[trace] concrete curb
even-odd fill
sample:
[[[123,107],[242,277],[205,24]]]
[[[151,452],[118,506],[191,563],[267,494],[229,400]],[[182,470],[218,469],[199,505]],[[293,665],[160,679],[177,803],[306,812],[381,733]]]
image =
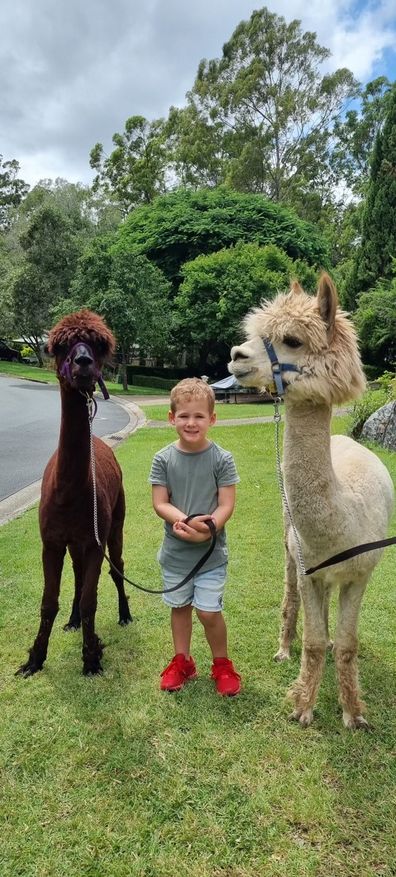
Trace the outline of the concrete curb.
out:
[[[41,479],[40,479],[8,497],[0,502],[0,526],[7,523],[15,518],[20,516],[39,501],[40,496],[41,486]],[[145,425],[146,421],[144,413],[135,403],[119,399],[117,396],[110,396],[111,400],[115,402],[125,409],[129,417],[129,423],[120,431],[107,436],[102,436],[102,440],[110,447],[114,447],[124,440],[138,429]]]

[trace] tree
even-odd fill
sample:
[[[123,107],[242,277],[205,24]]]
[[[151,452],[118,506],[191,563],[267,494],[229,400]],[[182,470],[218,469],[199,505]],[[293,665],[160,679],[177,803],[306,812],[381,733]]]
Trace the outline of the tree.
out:
[[[364,293],[360,296],[357,309],[354,315],[354,319],[358,330],[362,353],[365,362],[382,368],[395,370],[396,366],[396,262],[394,259],[394,275],[392,279],[378,281],[374,288]]]
[[[19,267],[15,270],[11,284],[15,329],[34,350],[42,366],[41,342],[43,334],[49,328],[51,321],[51,309],[58,300],[67,296],[76,267],[81,241],[71,221],[61,213],[57,207],[44,200],[42,205],[33,212],[19,239],[22,252],[22,259]]]
[[[2,155],[0,155],[0,230],[6,230],[9,225],[9,217],[11,209],[18,206],[29,190],[29,186],[18,176],[19,172],[19,163],[15,160],[4,161]]]
[[[93,191],[101,190],[108,197],[119,205],[124,215],[128,214],[133,208],[142,203],[150,203],[156,196],[165,190],[165,177],[167,162],[167,156],[165,144],[165,128],[163,120],[147,121],[143,116],[132,116],[125,122],[125,130],[123,134],[115,133],[112,138],[115,148],[109,156],[105,156],[102,144],[98,142],[90,152],[90,166],[98,172],[93,184]]]
[[[382,130],[388,110],[391,93],[391,87],[387,77],[381,76],[366,85],[360,95],[360,107],[347,110],[344,118],[336,120],[333,133],[336,139],[336,143],[332,153],[332,164],[337,180],[345,184],[356,196],[363,197],[366,193],[370,172],[370,163],[375,140],[378,134]]]
[[[168,338],[170,317],[169,298],[170,286],[161,271],[144,256],[136,255],[119,245],[115,246],[111,237],[93,240],[80,260],[77,273],[71,288],[71,297],[61,303],[57,316],[83,306],[89,307],[104,317],[115,334],[122,358],[123,387],[127,390],[127,374],[126,367],[132,347],[137,346],[141,352],[153,351],[158,355],[165,349]]]
[[[104,229],[114,229],[119,225],[120,215],[87,187],[80,184],[73,184],[61,179],[51,180],[41,180],[11,212],[9,226],[6,232],[0,236],[0,298],[14,324],[14,331],[19,335],[24,335],[41,360],[41,337],[52,321],[52,312],[58,301],[68,296],[71,282],[74,277],[78,259],[86,244]]]
[[[383,129],[376,136],[372,159],[369,185],[363,211],[361,243],[357,251],[352,278],[348,292],[350,308],[354,306],[360,293],[373,287],[381,278],[391,280],[393,273],[393,261],[396,254],[396,86],[394,86],[389,99],[388,110]]]
[[[254,12],[248,21],[241,21],[224,47],[221,59],[200,62],[194,86],[188,96],[189,102],[201,119],[203,127],[222,124],[229,158],[225,178],[233,187],[242,191],[259,192],[278,202],[303,205],[302,194],[319,190],[324,196],[332,187],[332,174],[330,160],[332,130],[348,99],[357,93],[357,85],[350,71],[344,68],[322,76],[319,69],[331,52],[318,44],[314,33],[302,31],[298,20],[289,23],[264,7]]]
[[[132,252],[143,254],[158,265],[173,285],[175,292],[180,282],[181,265],[199,255],[208,253],[243,242],[255,241],[260,244],[274,243],[292,259],[299,259],[318,267],[326,267],[328,263],[328,254],[325,241],[312,225],[303,221],[293,212],[258,195],[248,195],[231,191],[224,186],[213,190],[179,190],[156,199],[153,204],[135,210],[120,228],[118,238],[121,245]]]
[[[214,187],[224,182],[226,175],[226,170],[229,159],[226,148],[226,141],[224,127],[220,120],[214,121],[208,120],[197,108],[192,99],[187,106],[180,109],[174,107],[170,108],[167,124],[169,157],[180,185],[195,188]]]
[[[291,278],[297,278],[309,292],[315,289],[317,272],[300,261],[293,261],[275,245],[261,247],[254,243],[246,244],[240,243],[233,247],[206,255],[202,255],[184,265],[182,270],[183,280],[174,303],[175,310],[174,323],[177,335],[187,349],[190,361],[198,361],[198,367],[204,372],[210,364],[225,363],[229,358],[229,350],[240,334],[241,321],[251,307],[259,305],[262,299],[271,299],[280,290],[288,289]]]

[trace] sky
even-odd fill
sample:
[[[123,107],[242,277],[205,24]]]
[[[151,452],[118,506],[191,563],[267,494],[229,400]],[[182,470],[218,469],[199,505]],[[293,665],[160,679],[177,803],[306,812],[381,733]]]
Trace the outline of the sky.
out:
[[[184,106],[186,92],[192,86],[200,59],[220,58],[223,45],[230,37],[237,24],[263,5],[247,0],[0,0],[0,152],[4,160],[16,158],[20,165],[20,176],[32,186],[41,179],[62,177],[72,182],[90,183],[93,175],[89,165],[89,151],[99,140],[107,154],[111,152],[113,132],[122,132],[126,118],[138,114],[150,119],[166,116],[170,106]],[[327,69],[348,67],[363,84],[380,75],[396,80],[396,5],[394,0],[362,0],[356,3],[337,0],[269,0],[267,8],[288,20],[300,19],[303,30],[316,31],[319,43],[333,52]]]

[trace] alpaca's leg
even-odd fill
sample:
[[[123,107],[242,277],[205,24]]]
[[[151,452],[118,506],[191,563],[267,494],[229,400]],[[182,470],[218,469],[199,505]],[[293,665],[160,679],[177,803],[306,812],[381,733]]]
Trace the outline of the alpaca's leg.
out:
[[[41,607],[41,620],[37,636],[32,647],[29,651],[29,660],[19,668],[16,675],[29,676],[42,669],[47,653],[48,643],[55,618],[59,608],[59,594],[61,577],[65,552],[65,548],[51,547],[44,545],[42,554],[44,577],[44,588]]]
[[[339,602],[339,611],[336,630],[334,648],[335,661],[339,684],[340,700],[343,710],[343,720],[346,727],[351,729],[358,728],[369,729],[368,723],[362,715],[364,706],[359,696],[358,672],[357,663],[357,631],[359,611],[366,584],[366,582],[344,586],[340,589]]]
[[[124,626],[128,624],[133,620],[129,610],[128,599],[125,592],[123,577],[124,568],[124,564],[122,556],[123,542],[123,528],[125,513],[125,499],[122,487],[114,510],[113,515],[110,533],[107,542],[109,555],[110,559],[116,570],[110,567],[110,574],[116,586],[118,594],[119,620],[119,624]]]
[[[278,652],[274,655],[274,659],[278,661],[288,660],[290,657],[290,647],[296,633],[297,620],[300,603],[300,596],[297,585],[297,574],[296,565],[289,551],[287,544],[287,539],[285,539],[285,571],[284,594],[282,606],[282,618],[280,634],[279,648]]]
[[[300,672],[298,678],[293,684],[288,694],[294,705],[292,717],[300,722],[302,726],[307,727],[312,721],[314,707],[321,679],[325,657],[327,641],[327,635],[325,619],[325,611],[326,593],[320,585],[315,583],[310,577],[306,577],[300,584],[300,590],[303,604],[304,618],[303,648]]]
[[[80,602],[80,613],[82,625],[83,643],[82,653],[83,657],[83,673],[88,676],[103,672],[100,660],[103,653],[103,645],[95,631],[95,617],[97,605],[97,589],[103,557],[101,552],[96,545],[86,551],[84,560],[85,566],[82,592]]]
[[[74,575],[74,581],[75,591],[69,621],[64,625],[63,629],[66,631],[75,631],[79,629],[81,625],[80,604],[83,582],[83,555],[81,551],[73,546],[69,548],[72,559]]]

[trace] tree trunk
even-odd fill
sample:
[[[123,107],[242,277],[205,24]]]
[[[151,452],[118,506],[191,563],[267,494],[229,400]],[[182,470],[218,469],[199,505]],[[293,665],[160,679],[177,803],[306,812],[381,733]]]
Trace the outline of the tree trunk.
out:
[[[122,363],[121,367],[122,371],[122,382],[124,391],[127,392],[128,388],[127,371],[127,358],[126,353],[124,349],[122,349]]]

